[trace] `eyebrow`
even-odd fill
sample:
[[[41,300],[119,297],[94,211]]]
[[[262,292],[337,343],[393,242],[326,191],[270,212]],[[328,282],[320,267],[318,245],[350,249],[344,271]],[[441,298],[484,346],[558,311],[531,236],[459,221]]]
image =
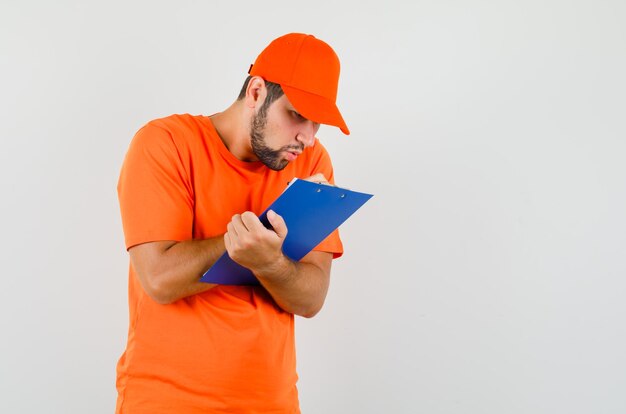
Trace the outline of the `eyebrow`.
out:
[[[286,105],[287,109],[295,112],[299,113],[293,105],[289,102]]]
[[[313,122],[314,124],[321,125],[320,123],[313,121],[308,118],[304,117],[291,103],[288,103],[287,106],[287,110],[295,112],[297,115],[306,120],[309,121]]]
[[[293,105],[289,105],[287,109],[294,112],[299,116],[303,118],[309,120],[303,116]]]

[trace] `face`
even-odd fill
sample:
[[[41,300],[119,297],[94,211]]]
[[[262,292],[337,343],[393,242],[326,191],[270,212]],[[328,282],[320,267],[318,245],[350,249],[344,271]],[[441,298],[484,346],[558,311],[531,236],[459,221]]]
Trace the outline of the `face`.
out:
[[[256,157],[268,167],[274,170],[282,170],[302,152],[304,148],[313,145],[316,133],[319,129],[319,125],[301,116],[290,103],[284,94],[267,107],[264,103],[252,120],[250,133],[252,149]]]

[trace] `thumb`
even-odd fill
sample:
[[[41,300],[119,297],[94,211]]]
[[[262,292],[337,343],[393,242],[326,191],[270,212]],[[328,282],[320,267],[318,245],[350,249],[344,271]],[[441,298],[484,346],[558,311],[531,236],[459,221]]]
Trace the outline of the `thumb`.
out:
[[[283,218],[272,210],[267,212],[267,217],[275,232],[281,239],[285,238],[288,232],[286,224]]]

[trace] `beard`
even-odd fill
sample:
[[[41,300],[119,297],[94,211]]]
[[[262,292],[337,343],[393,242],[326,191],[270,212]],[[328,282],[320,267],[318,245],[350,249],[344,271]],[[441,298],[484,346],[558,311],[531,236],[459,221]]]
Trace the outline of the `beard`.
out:
[[[267,112],[262,108],[254,117],[252,120],[250,132],[251,138],[251,144],[253,152],[260,161],[269,168],[276,171],[279,171],[283,169],[288,165],[289,161],[283,158],[281,154],[285,151],[294,150],[299,151],[303,151],[303,146],[286,146],[277,150],[273,149],[267,145],[266,140],[265,132],[267,121]]]

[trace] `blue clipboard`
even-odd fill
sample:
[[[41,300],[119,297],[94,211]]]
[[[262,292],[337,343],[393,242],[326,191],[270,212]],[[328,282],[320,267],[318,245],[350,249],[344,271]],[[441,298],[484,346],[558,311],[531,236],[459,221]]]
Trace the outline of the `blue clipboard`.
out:
[[[372,195],[353,191],[338,187],[320,184],[299,179],[295,179],[276,201],[272,203],[261,215],[259,219],[267,228],[271,228],[267,216],[267,211],[272,210],[283,217],[288,229],[288,233],[283,243],[283,254],[296,262],[301,259],[320,243],[372,197]],[[225,252],[201,278],[201,282],[229,285],[259,285],[259,282],[250,270],[234,262]]]

